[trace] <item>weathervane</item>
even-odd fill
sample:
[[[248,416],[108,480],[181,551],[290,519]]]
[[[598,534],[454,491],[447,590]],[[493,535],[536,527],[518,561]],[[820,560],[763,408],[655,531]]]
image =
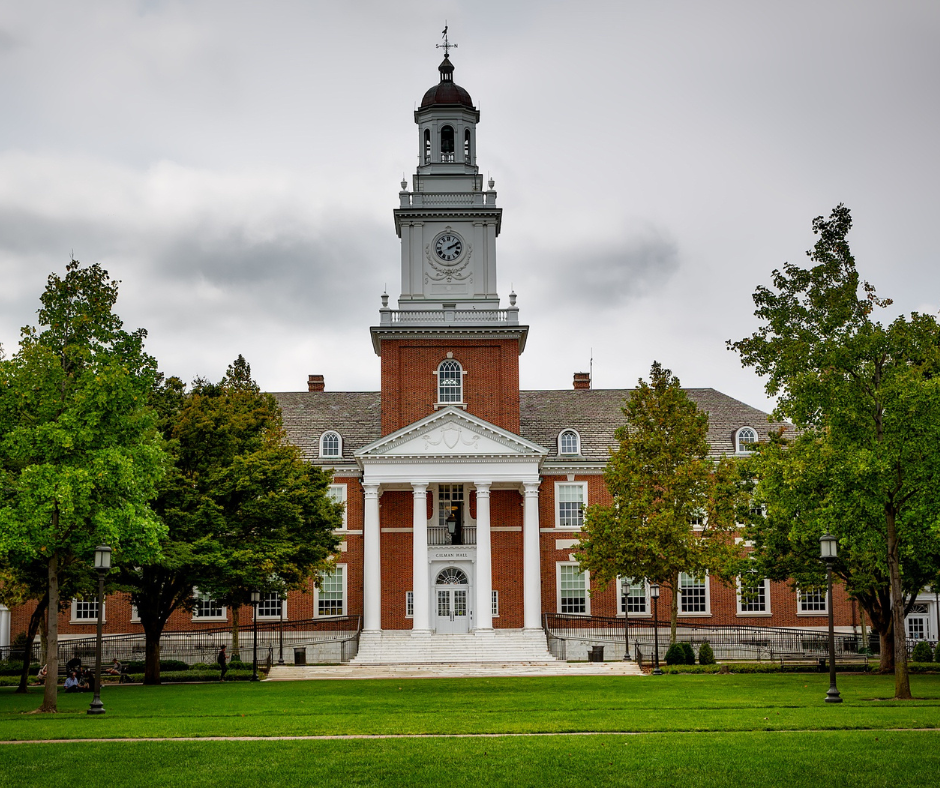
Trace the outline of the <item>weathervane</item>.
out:
[[[442,36],[444,43],[435,45],[435,48],[443,48],[445,51],[445,57],[449,57],[449,48],[456,48],[459,46],[456,44],[451,44],[448,39],[448,26],[445,21],[445,27],[442,32]]]

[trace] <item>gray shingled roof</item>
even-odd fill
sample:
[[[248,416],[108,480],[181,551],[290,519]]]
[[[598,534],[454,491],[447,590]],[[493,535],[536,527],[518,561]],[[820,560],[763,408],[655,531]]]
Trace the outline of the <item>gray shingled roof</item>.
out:
[[[625,421],[621,410],[624,399],[632,393],[630,389],[596,390],[534,390],[520,392],[521,436],[549,450],[548,460],[557,459],[557,436],[565,428],[576,429],[581,437],[582,453],[580,458],[562,457],[564,462],[606,462],[609,448],[615,445],[613,432]],[[288,439],[300,448],[307,460],[318,461],[320,435],[327,430],[336,430],[343,437],[343,459],[350,462],[355,451],[381,437],[381,408],[379,392],[297,392],[274,394],[282,409]],[[766,439],[770,430],[783,425],[768,423],[768,414],[713,389],[685,389],[691,399],[709,414],[709,439],[712,455],[734,453],[734,434],[739,427],[750,426],[756,430],[760,439]],[[337,460],[331,459],[326,464],[335,465]]]
[[[629,389],[583,390],[520,391],[522,436],[549,449],[548,459],[558,459],[557,436],[564,428],[573,428],[581,435],[582,460],[591,462],[606,461],[609,448],[615,446],[614,431],[626,421],[621,410],[625,398],[633,392]],[[732,454],[734,450],[734,434],[740,427],[749,426],[756,430],[760,439],[765,439],[771,429],[778,425],[768,424],[768,414],[713,389],[685,389],[687,393],[700,409],[709,413],[709,440],[712,455]]]

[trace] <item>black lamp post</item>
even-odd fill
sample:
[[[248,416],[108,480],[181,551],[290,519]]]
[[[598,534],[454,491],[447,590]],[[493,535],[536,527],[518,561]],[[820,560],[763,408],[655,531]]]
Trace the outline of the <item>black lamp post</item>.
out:
[[[658,634],[658,600],[660,593],[660,587],[658,583],[650,583],[650,595],[653,602],[654,614],[654,668],[652,672],[653,675],[664,675],[659,665]]]
[[[278,596],[280,617],[279,634],[279,654],[278,665],[284,665],[283,648],[283,635],[284,613],[285,600],[281,598],[280,593]]]
[[[826,563],[827,575],[827,583],[828,633],[829,657],[830,686],[825,699],[826,703],[839,703],[843,701],[837,688],[836,679],[835,652],[832,574],[832,565],[837,557],[837,539],[827,532],[820,538],[821,560]]]
[[[251,681],[260,681],[257,668],[257,629],[258,607],[260,600],[260,592],[254,589],[251,593],[251,601],[253,608],[253,645],[252,676]]]
[[[629,652],[629,606],[630,586],[628,583],[625,587],[626,592],[622,597],[624,609],[624,642],[625,650],[623,658],[623,661],[629,661],[630,657]]]
[[[94,697],[87,712],[89,714],[104,714],[105,710],[100,698],[101,682],[101,668],[104,594],[104,578],[111,566],[111,548],[106,545],[100,545],[95,549],[94,567],[97,571],[99,580],[98,587],[97,622],[96,659]]]

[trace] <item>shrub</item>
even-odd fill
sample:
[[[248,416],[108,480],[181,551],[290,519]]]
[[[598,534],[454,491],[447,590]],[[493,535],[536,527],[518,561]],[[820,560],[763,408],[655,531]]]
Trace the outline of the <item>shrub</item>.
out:
[[[911,661],[919,663],[932,662],[934,658],[933,651],[930,645],[924,641],[919,641],[915,646],[911,654]]]
[[[668,649],[664,658],[667,665],[679,665],[686,664],[686,657],[681,643],[674,643]]]
[[[713,665],[716,663],[713,651],[708,641],[704,641],[700,647],[698,656],[700,665]]]
[[[695,652],[690,643],[683,642],[679,644],[684,655],[686,665],[696,665],[696,657]]]
[[[0,662],[0,676],[19,676],[22,669],[22,663],[18,660],[6,660]],[[29,673],[31,677],[35,675],[39,667],[38,663],[32,663],[29,669]]]
[[[168,671],[184,671],[189,669],[189,665],[183,661],[177,660],[160,660],[160,667],[161,673]],[[138,660],[132,660],[125,663],[129,673],[142,673],[145,669],[145,662]]]

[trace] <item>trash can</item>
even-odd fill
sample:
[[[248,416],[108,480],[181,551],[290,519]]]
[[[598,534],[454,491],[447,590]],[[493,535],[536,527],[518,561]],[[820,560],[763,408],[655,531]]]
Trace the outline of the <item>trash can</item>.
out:
[[[604,646],[590,646],[588,654],[588,662],[604,662]]]
[[[818,671],[822,673],[828,671],[827,664],[827,658],[818,658]]]
[[[306,665],[306,647],[294,647],[294,665]]]

